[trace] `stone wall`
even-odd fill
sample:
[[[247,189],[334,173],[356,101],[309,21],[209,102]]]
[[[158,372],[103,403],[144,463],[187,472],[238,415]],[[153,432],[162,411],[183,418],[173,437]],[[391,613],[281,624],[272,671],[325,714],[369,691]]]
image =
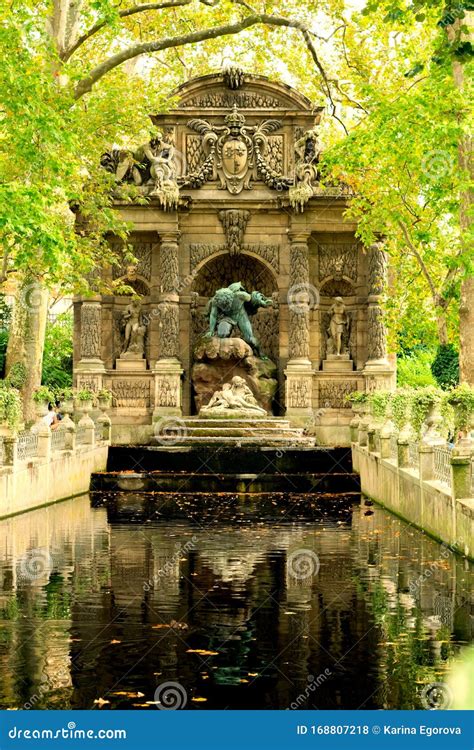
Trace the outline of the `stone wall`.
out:
[[[83,494],[89,490],[90,478],[93,472],[106,470],[108,444],[104,443],[96,446],[79,446],[73,451],[63,451],[52,454],[50,460],[35,458],[29,461],[20,461],[13,469],[8,467],[0,468],[0,518],[26,511],[73,496]]]
[[[362,492],[402,518],[438,540],[448,545],[461,554],[474,560],[474,499],[455,499],[449,486],[437,480],[424,480],[416,468],[399,468],[395,459],[381,458],[380,454],[369,452],[368,448],[353,443],[352,448],[354,468],[360,473]]]

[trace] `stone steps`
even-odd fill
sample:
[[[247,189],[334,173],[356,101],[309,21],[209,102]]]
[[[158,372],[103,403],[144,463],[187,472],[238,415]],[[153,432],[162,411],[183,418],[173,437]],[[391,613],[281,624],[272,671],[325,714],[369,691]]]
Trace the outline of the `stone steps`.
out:
[[[165,425],[162,433],[156,432],[151,444],[163,446],[169,445],[190,446],[198,445],[243,446],[289,447],[298,446],[312,447],[316,444],[314,438],[305,436],[303,429],[292,427],[289,420],[281,418],[251,418],[247,419],[239,418],[234,419],[226,417],[218,419],[193,417],[180,420],[176,425],[176,433],[172,429],[168,432]]]

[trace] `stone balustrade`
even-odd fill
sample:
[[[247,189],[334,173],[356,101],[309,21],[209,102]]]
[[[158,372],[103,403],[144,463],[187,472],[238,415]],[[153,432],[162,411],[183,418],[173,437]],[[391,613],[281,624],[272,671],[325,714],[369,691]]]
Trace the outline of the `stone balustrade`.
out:
[[[110,418],[104,413],[94,422],[90,418],[84,422],[83,416],[77,425],[67,416],[53,432],[46,424],[40,422],[30,430],[11,431],[3,426],[0,436],[0,517],[27,510],[88,491],[91,472],[105,469],[110,441]]]
[[[353,431],[352,452],[354,469],[360,473],[362,491],[402,517],[468,557],[474,558],[474,442],[464,436],[454,447],[439,438],[433,439],[428,425],[422,429],[422,439],[415,440],[408,424],[399,436],[394,429],[379,426],[365,413],[358,422],[358,429]]]

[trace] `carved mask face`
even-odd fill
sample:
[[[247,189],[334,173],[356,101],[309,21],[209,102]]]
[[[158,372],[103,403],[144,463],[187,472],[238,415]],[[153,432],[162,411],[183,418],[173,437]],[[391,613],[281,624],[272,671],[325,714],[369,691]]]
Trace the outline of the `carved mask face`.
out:
[[[235,139],[230,139],[224,144],[223,151],[223,165],[225,170],[229,176],[243,176],[247,168],[248,154],[248,150],[246,144],[242,141]]]

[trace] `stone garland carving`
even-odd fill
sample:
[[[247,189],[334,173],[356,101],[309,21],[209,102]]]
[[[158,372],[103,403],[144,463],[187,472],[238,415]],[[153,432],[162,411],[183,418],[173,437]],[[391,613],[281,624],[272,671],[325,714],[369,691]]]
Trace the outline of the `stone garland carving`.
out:
[[[351,404],[346,401],[346,396],[358,390],[358,386],[357,380],[343,381],[330,380],[326,381],[319,381],[319,404],[320,408],[330,408],[351,409]]]
[[[81,359],[101,359],[101,309],[100,305],[96,303],[92,304],[87,302],[83,302],[81,308]]]
[[[203,96],[197,96],[189,99],[181,103],[182,108],[232,108],[236,106],[243,109],[250,108],[267,108],[271,109],[280,108],[284,108],[288,105],[276,98],[251,92],[234,94],[217,92],[213,92]]]
[[[176,242],[168,242],[164,241],[161,245],[159,258],[160,276],[161,291],[165,293],[177,293],[179,286],[179,271],[178,246]]]
[[[254,317],[253,324],[254,331],[257,337],[260,341],[265,342],[265,349],[268,356],[273,362],[278,362],[279,358],[279,311],[277,306],[261,311],[258,315]]]
[[[358,245],[355,243],[348,245],[326,244],[318,246],[319,252],[319,276],[320,282],[329,277],[337,281],[341,280],[344,276],[356,282],[358,274]]]
[[[289,408],[307,408],[311,406],[311,397],[309,384],[307,379],[292,379],[289,384],[288,403]]]
[[[158,307],[159,319],[159,358],[179,358],[179,309],[178,305],[171,303],[160,303]]]
[[[386,254],[381,243],[376,243],[369,248],[368,253],[369,279],[369,295],[381,295],[384,291],[386,283],[388,263]]]
[[[228,251],[231,256],[241,252],[243,240],[247,224],[250,218],[250,211],[238,209],[226,209],[218,211],[218,217],[223,227],[226,238],[226,246]]]
[[[378,304],[369,304],[368,311],[368,330],[369,334],[367,338],[368,354],[368,359],[373,360],[384,359],[387,353],[386,344],[386,330],[383,319],[383,311]]]
[[[213,177],[214,171],[218,173],[219,189],[227,189],[232,195],[237,195],[244,189],[251,189],[251,182],[259,177],[272,189],[286,189],[292,181],[275,172],[266,161],[266,154],[268,147],[268,136],[282,126],[280,120],[266,120],[255,126],[246,125],[245,116],[235,107],[224,119],[225,124],[220,126],[198,118],[192,119],[187,123],[189,128],[203,136],[202,145],[206,158],[200,170],[195,173],[190,173],[183,179],[182,184],[195,188],[200,186]]]
[[[113,378],[112,383],[113,405],[118,408],[148,408],[150,405],[150,379],[123,379]]]
[[[174,379],[166,377],[160,377],[158,380],[156,390],[156,401],[155,406],[162,407],[178,407],[178,401],[176,387],[176,383]]]
[[[191,173],[199,170],[205,158],[202,148],[202,139],[199,135],[193,134],[186,134],[186,161],[187,171]]]
[[[372,360],[385,359],[387,354],[386,341],[386,330],[383,318],[383,312],[379,303],[379,297],[383,294],[386,284],[388,263],[386,254],[381,243],[376,243],[369,250],[369,296],[368,319],[368,359]]]
[[[283,135],[272,135],[268,138],[267,161],[270,169],[280,174],[283,172],[284,166],[284,139]]]
[[[289,307],[289,353],[290,359],[309,359],[309,305],[305,310],[300,303],[297,308],[290,304]],[[300,290],[309,289],[309,271],[308,248],[306,242],[293,242],[290,247],[290,290]]]
[[[264,260],[274,269],[276,273],[279,273],[279,265],[280,245],[252,244],[243,245],[241,249],[243,253],[252,253],[260,257]],[[210,244],[197,243],[189,245],[189,249],[191,270],[193,270],[204,260],[214,254],[227,251],[227,247],[222,244]]]

